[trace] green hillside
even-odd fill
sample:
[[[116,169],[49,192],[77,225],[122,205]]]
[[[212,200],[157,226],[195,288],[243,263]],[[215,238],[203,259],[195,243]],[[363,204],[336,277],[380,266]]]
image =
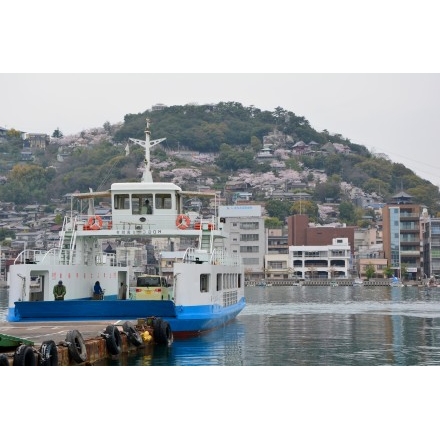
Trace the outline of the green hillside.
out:
[[[66,146],[66,139],[53,139],[45,151],[35,151],[33,163],[25,163],[19,160],[21,146],[16,139],[4,139],[0,144],[0,151],[3,155],[0,165],[4,179],[0,189],[0,200],[21,205],[34,203],[52,204],[66,193],[108,188],[113,181],[137,180],[140,176],[138,168],[143,159],[143,152],[139,147],[131,146],[129,155],[124,151],[128,138],[144,139],[145,121],[147,117],[151,121],[152,139],[167,138],[163,145],[154,148],[151,154],[152,160],[161,162],[161,171],[172,171],[176,168],[196,168],[199,173],[198,182],[211,178],[213,189],[222,190],[230,177],[247,172],[257,176],[261,173],[273,172],[274,176],[278,175],[278,170],[272,170],[269,164],[255,161],[256,153],[261,149],[263,137],[276,130],[292,139],[287,149],[297,142],[302,141],[313,146],[312,154],[305,156],[292,156],[285,160],[285,167],[295,170],[321,170],[327,174],[329,180],[310,185],[313,178],[311,173],[302,179],[307,185],[306,191],[312,196],[310,211],[316,212],[315,205],[331,199],[342,205],[342,220],[356,222],[364,213],[358,211],[356,215],[349,196],[342,191],[340,182],[348,182],[368,193],[379,194],[385,202],[396,192],[402,189],[414,197],[414,202],[426,205],[430,213],[435,215],[439,209],[440,194],[436,186],[418,176],[403,165],[372,155],[366,147],[351,142],[340,134],[331,134],[326,131],[318,132],[312,128],[306,118],[279,107],[272,111],[263,111],[253,106],[246,107],[236,102],[221,102],[217,104],[172,106],[139,114],[127,114],[121,126],[111,128],[107,121],[104,125],[108,135],[106,139],[92,142],[77,142]],[[171,152],[176,150],[215,154],[215,159],[212,163],[196,164],[182,156],[171,156]],[[280,212],[280,201],[277,208],[269,210],[269,214],[279,218],[296,211],[291,202],[285,203]],[[333,144],[348,147],[350,153],[342,154],[327,147]],[[267,202],[262,192],[254,191],[253,200]],[[62,163],[57,158],[61,151],[68,153]],[[186,189],[194,183],[189,179],[182,187]],[[154,169],[155,179],[160,180],[158,170]],[[80,134],[79,139],[84,141],[84,134]]]

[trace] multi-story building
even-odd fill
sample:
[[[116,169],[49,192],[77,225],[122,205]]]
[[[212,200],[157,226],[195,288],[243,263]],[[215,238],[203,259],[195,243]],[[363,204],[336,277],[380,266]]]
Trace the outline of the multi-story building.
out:
[[[323,278],[327,279],[336,278],[347,278],[349,274],[351,255],[350,245],[347,238],[334,238],[331,245],[315,246],[289,246],[289,266],[293,268],[295,276],[302,279],[311,278]]]
[[[239,253],[242,258],[242,263],[244,267],[245,276],[248,280],[253,279],[260,279],[264,277],[264,260],[266,245],[264,222],[262,215],[262,207],[259,205],[234,205],[230,206],[219,206],[219,213],[220,220],[223,225],[223,230],[229,234],[228,251],[234,253]]]
[[[422,226],[423,244],[422,267],[421,278],[429,278],[431,277],[440,278],[440,218],[428,218],[426,211],[422,212]]]
[[[301,245],[312,246],[321,246],[331,244],[334,238],[347,238],[352,254],[354,251],[354,235],[355,227],[343,225],[339,227],[329,226],[309,226],[309,217],[305,214],[297,214],[292,216],[288,217],[288,242],[289,246],[297,246]]]
[[[381,258],[377,255],[373,253],[371,257],[364,258],[360,257],[357,262],[359,278],[363,278],[367,277],[367,271],[369,267],[373,267],[374,272],[373,278],[385,278],[384,270],[388,267],[388,260],[384,258]]]
[[[394,270],[394,275],[400,278],[404,276],[410,280],[416,280],[422,276],[421,271],[421,257],[422,253],[421,244],[421,223],[420,219],[422,210],[422,206],[411,202],[412,196],[402,191],[394,195],[390,203],[386,204],[382,211],[383,217],[383,244],[384,256],[389,262],[390,268]]]
[[[288,244],[288,237],[286,228],[266,229],[266,251],[264,267],[265,267],[265,277],[270,280],[281,279],[288,279],[293,277],[293,272],[288,263],[288,255],[289,251]]]
[[[24,147],[31,148],[47,149],[46,148],[50,142],[50,136],[46,134],[42,133],[26,133],[23,135],[24,139]]]

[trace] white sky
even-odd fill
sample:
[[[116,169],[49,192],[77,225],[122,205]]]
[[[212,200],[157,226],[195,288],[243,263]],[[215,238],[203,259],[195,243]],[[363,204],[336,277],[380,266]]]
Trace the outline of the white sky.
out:
[[[408,2],[371,1],[360,10],[349,1],[270,2],[255,1],[246,5],[228,0],[219,3],[196,0],[183,2],[173,0],[145,8],[142,1],[133,0],[123,3],[108,0],[105,7],[81,0],[67,11],[54,0],[37,2],[25,0],[14,5],[1,5],[7,19],[1,22],[0,35],[2,42],[0,80],[0,126],[31,132],[52,133],[58,127],[65,135],[123,120],[125,114],[143,112],[154,104],[179,105],[195,102],[200,104],[233,101],[267,110],[281,107],[307,119],[313,128],[338,133],[374,151],[387,154],[392,161],[402,163],[436,185],[440,185],[440,131],[437,127],[440,116],[440,77],[436,59],[437,25],[434,10],[430,14],[431,1],[421,0],[417,10]]]

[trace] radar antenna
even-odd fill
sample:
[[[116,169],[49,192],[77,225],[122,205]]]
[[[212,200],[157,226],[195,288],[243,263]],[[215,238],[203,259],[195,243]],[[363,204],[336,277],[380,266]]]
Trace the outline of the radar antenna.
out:
[[[165,138],[150,141],[150,137],[151,133],[149,129],[150,121],[147,117],[146,122],[145,141],[132,138],[128,139],[135,144],[142,146],[145,150],[144,169],[142,177],[141,182],[153,182],[152,175],[150,168],[150,149],[156,145],[167,139]]]

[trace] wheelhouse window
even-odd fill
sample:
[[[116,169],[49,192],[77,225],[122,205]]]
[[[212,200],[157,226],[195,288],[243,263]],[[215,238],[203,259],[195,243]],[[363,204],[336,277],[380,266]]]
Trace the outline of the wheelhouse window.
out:
[[[116,194],[114,197],[114,208],[115,210],[119,210],[130,209],[130,199],[129,194]]]
[[[171,209],[172,207],[172,203],[171,194],[156,194],[155,199],[155,208],[158,209]]]
[[[132,214],[152,214],[153,200],[153,194],[132,194]]]

